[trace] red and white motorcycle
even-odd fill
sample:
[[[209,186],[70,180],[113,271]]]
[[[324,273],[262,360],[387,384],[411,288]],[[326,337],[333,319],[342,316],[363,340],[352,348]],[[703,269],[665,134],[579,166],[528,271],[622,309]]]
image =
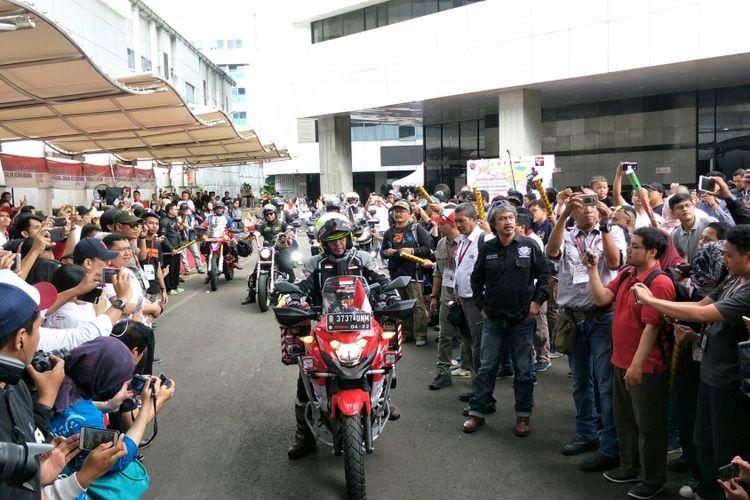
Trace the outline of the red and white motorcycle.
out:
[[[400,357],[401,321],[412,314],[416,300],[401,300],[386,305],[385,291],[408,286],[409,277],[396,278],[381,290],[379,285],[369,285],[362,276],[337,276],[325,280],[322,291],[322,308],[275,307],[274,312],[284,334],[295,336],[297,341],[290,343],[286,354],[298,357],[298,365],[308,398],[305,417],[308,426],[318,442],[332,447],[336,455],[344,455],[347,491],[350,499],[365,499],[364,455],[374,452],[373,442],[382,434],[390,416],[389,393],[395,384],[394,373],[395,365]],[[284,294],[295,293],[304,295],[296,285],[284,281],[277,283],[277,291]]]

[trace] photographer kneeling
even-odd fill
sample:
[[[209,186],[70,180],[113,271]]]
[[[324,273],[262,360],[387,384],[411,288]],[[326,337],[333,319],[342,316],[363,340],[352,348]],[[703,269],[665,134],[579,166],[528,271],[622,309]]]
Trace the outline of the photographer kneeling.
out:
[[[703,484],[696,492],[701,498],[714,499],[723,499],[724,495],[717,482],[717,468],[729,463],[736,455],[748,456],[750,449],[750,428],[746,425],[750,418],[750,400],[741,393],[740,386],[737,343],[746,340],[749,336],[742,319],[750,307],[750,225],[738,225],[727,232],[724,248],[724,259],[729,275],[716,289],[698,303],[672,302],[655,298],[643,284],[634,284],[633,289],[642,303],[653,308],[666,315],[681,321],[706,323],[700,341],[703,351],[694,438],[698,465],[702,474]]]

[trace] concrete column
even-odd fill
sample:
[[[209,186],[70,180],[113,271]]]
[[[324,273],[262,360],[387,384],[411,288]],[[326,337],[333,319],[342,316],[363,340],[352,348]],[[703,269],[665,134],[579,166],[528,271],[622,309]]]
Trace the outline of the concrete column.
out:
[[[318,123],[320,158],[320,181],[321,193],[328,194],[353,191],[352,166],[351,130],[350,115],[346,114],[319,118]]]
[[[142,53],[141,46],[140,19],[138,4],[133,4],[131,8],[131,31],[133,38],[133,47],[135,67],[134,72],[140,72],[140,62]]]
[[[512,157],[516,158],[520,156],[536,155],[542,153],[541,91],[536,90],[522,89],[500,93],[498,97],[498,134],[499,156],[505,160],[507,155],[506,150],[510,150]]]

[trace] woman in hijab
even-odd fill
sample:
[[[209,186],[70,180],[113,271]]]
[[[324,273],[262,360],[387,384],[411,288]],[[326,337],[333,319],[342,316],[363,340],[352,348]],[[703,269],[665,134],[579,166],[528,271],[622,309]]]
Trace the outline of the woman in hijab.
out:
[[[133,392],[128,390],[128,385],[131,380],[135,364],[134,360],[127,346],[117,339],[109,337],[99,337],[77,347],[71,351],[65,367],[66,374],[54,405],[56,416],[50,421],[49,430],[51,435],[68,437],[79,433],[82,426],[104,429],[105,425],[103,411],[117,411],[124,400],[133,396]],[[124,440],[128,453],[114,464],[110,472],[122,471],[135,459],[139,444],[142,440],[146,427],[153,419],[156,411],[153,404],[143,404],[133,424],[124,435]],[[143,401],[149,403],[152,399],[152,392],[156,391],[159,400],[169,399],[173,393],[172,388],[160,390],[160,381],[156,380],[153,387],[150,381],[146,383],[142,395]],[[93,402],[93,395],[115,389],[117,395],[107,402]],[[79,470],[87,453],[83,451],[67,465],[71,472]]]
[[[694,287],[693,294],[693,300],[698,301],[712,292],[724,279],[728,273],[723,261],[724,253],[723,249],[724,245],[723,239],[706,243],[699,247],[691,264],[693,274],[691,282]]]

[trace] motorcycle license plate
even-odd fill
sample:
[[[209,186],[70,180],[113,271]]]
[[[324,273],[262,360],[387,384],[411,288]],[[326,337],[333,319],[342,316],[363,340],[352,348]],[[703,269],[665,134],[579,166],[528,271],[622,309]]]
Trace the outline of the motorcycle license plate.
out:
[[[355,312],[351,313],[332,313],[326,314],[326,324],[328,331],[346,331],[369,330],[371,327],[371,314],[366,312]]]

